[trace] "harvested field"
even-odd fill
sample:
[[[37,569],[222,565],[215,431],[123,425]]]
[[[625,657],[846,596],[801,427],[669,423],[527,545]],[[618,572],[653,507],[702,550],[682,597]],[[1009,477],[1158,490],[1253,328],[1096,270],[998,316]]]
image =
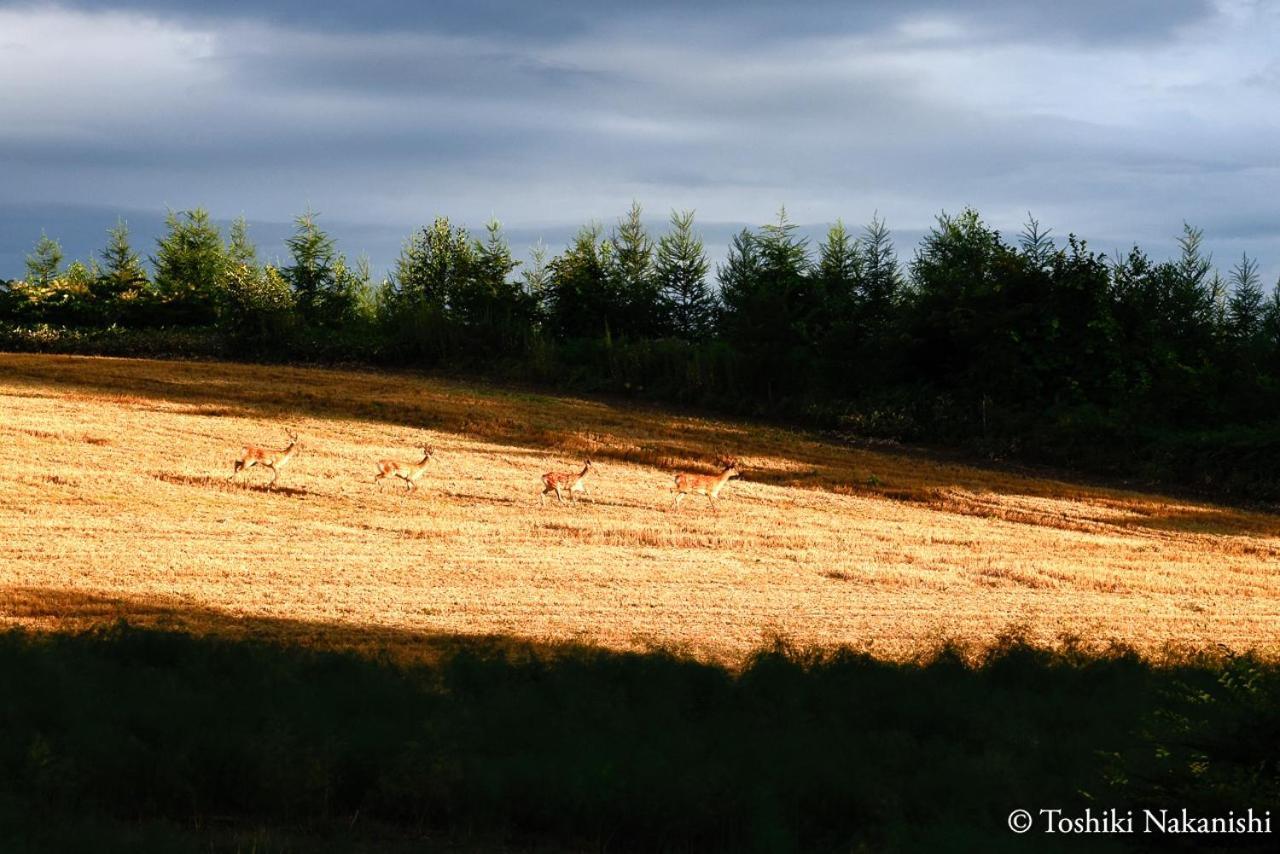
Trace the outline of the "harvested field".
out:
[[[537,641],[573,640],[622,649],[670,646],[730,661],[777,634],[803,645],[847,644],[885,657],[904,658],[944,637],[982,645],[1015,627],[1033,642],[1076,636],[1090,642],[1123,641],[1155,656],[1170,647],[1222,645],[1274,654],[1280,639],[1280,518],[1268,514],[946,463],[904,451],[855,449],[783,429],[403,375],[241,365],[0,354],[0,618],[11,624],[66,629],[117,617],[218,632],[263,625],[368,639],[379,632],[512,636]],[[716,514],[700,495],[669,511],[674,470],[709,472],[723,455],[736,457],[745,477],[727,484]],[[226,480],[244,443],[284,448],[286,425],[301,434],[302,447],[269,491],[271,472],[258,467]],[[575,505],[538,502],[542,472],[577,470],[588,456],[597,463],[585,500]],[[411,495],[400,481],[372,482],[379,458],[416,462],[423,443],[435,445],[436,460]]]

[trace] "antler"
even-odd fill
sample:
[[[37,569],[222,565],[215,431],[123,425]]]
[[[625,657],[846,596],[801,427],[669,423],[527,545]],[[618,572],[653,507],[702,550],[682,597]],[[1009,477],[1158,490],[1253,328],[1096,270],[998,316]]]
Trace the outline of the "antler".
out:
[[[285,426],[284,430],[292,442],[297,442],[298,438],[297,434],[291,429]]]

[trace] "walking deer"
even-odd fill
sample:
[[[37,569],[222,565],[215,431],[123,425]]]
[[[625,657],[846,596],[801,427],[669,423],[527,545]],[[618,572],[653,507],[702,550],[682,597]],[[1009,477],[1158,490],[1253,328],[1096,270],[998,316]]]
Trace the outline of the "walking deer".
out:
[[[706,494],[713,511],[717,512],[716,499],[727,482],[732,478],[741,476],[734,460],[723,460],[723,471],[717,476],[713,476],[690,473],[680,473],[676,475],[674,483],[675,496],[672,508],[677,508],[686,494]]]
[[[285,466],[294,455],[298,447],[298,435],[291,430],[285,427],[286,433],[290,440],[290,444],[285,448],[281,450],[266,449],[255,445],[244,445],[240,458],[235,461],[233,473],[227,480],[231,480],[240,472],[256,465],[265,467],[273,470],[273,476],[268,486],[273,486],[279,475],[279,469]]]
[[[374,484],[389,476],[393,476],[403,479],[406,483],[408,491],[416,491],[416,482],[427,469],[434,452],[432,447],[424,445],[422,449],[424,454],[422,460],[416,463],[404,463],[387,459],[381,460],[377,463],[378,472],[374,479]]]
[[[587,459],[581,472],[549,473],[542,475],[543,490],[540,495],[540,503],[545,504],[546,496],[551,493],[555,493],[559,502],[563,503],[564,499],[563,494],[567,492],[571,500],[576,503],[577,499],[577,492],[586,493],[585,479],[594,469],[592,461]]]

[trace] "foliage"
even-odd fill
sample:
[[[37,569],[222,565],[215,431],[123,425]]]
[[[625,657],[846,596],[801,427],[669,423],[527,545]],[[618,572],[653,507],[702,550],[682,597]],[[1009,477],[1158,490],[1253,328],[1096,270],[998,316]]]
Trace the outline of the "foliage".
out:
[[[49,285],[52,280],[58,276],[63,258],[63,252],[61,246],[57,240],[50,238],[42,232],[41,237],[37,242],[32,253],[26,257],[27,280],[32,284],[43,287]]]
[[[662,313],[667,320],[669,332],[687,341],[701,341],[712,333],[717,310],[716,299],[706,280],[710,267],[702,239],[693,231],[694,211],[672,212],[669,231],[661,236],[657,244],[653,275],[663,302]]]
[[[159,298],[166,304],[172,322],[185,325],[199,325],[213,323],[223,305],[228,261],[219,230],[203,207],[181,212],[170,211],[166,217],[167,232],[158,240],[156,253],[152,258],[155,285]]]
[[[1060,241],[1032,217],[1012,244],[971,209],[940,216],[904,269],[885,221],[876,216],[857,234],[837,220],[814,248],[782,210],[776,222],[737,233],[710,284],[705,247],[694,231],[692,212],[672,212],[669,229],[654,241],[634,203],[610,231],[590,223],[554,258],[539,244],[528,266],[518,264],[496,221],[477,239],[442,216],[409,237],[387,281],[375,284],[366,260],[350,265],[310,211],[300,216],[288,246],[292,260],[277,274],[292,290],[292,305],[280,304],[241,217],[232,224],[226,244],[203,209],[170,213],[154,259],[154,287],[150,286],[122,221],[111,230],[100,268],[64,263],[58,243],[43,236],[30,259],[28,278],[0,288],[0,319],[22,326],[218,326],[247,353],[274,358],[370,359],[391,364],[450,365],[584,389],[645,395],[844,427],[859,424],[889,438],[931,440],[1113,472],[1185,479],[1194,471],[1195,486],[1230,483],[1254,495],[1264,478],[1195,449],[1198,435],[1254,437],[1269,433],[1280,410],[1280,292],[1264,292],[1257,261],[1245,254],[1224,278],[1214,267],[1201,231],[1185,224],[1176,258],[1158,263],[1137,247],[1114,260],[1100,256],[1073,234]],[[1110,451],[1115,442],[1132,444],[1127,462]],[[1199,473],[1211,459],[1224,471]]]

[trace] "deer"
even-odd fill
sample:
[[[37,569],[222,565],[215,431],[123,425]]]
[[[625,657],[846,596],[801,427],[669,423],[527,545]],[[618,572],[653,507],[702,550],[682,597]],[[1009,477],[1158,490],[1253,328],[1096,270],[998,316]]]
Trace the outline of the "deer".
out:
[[[280,468],[286,465],[296,452],[299,440],[297,434],[285,427],[285,431],[291,443],[285,448],[281,450],[266,449],[255,445],[244,445],[239,459],[235,461],[233,473],[227,480],[232,480],[239,472],[257,465],[263,466],[273,471],[273,477],[267,487],[272,488],[278,477]]]
[[[723,469],[718,476],[703,475],[692,473],[679,473],[675,476],[674,485],[675,495],[672,509],[678,508],[682,499],[688,494],[701,494],[706,495],[713,511],[718,513],[716,501],[721,490],[730,479],[741,476],[735,460],[722,460]]]
[[[587,459],[580,473],[567,472],[561,473],[547,473],[542,476],[543,489],[540,495],[540,503],[545,504],[546,496],[551,493],[555,493],[559,502],[563,503],[564,499],[563,495],[566,491],[575,504],[577,500],[577,493],[586,493],[585,479],[594,469],[592,461]]]
[[[374,484],[389,476],[401,478],[406,482],[407,490],[411,492],[416,490],[416,482],[426,470],[433,457],[434,450],[431,446],[425,445],[421,447],[424,453],[422,460],[416,463],[404,463],[387,459],[380,460],[377,464],[378,472],[374,478]]]

